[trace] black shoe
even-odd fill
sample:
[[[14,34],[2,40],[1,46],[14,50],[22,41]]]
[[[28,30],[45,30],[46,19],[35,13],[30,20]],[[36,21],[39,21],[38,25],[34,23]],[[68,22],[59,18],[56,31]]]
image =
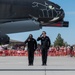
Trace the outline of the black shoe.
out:
[[[33,63],[30,64],[33,65]]]
[[[47,66],[47,64],[43,63],[42,66]]]
[[[44,63],[41,65],[44,66]]]
[[[27,66],[33,66],[33,63],[32,63]]]
[[[32,64],[30,63],[27,65],[30,66]]]
[[[44,65],[44,63],[41,64]]]
[[[43,64],[46,66],[47,66],[47,64]]]

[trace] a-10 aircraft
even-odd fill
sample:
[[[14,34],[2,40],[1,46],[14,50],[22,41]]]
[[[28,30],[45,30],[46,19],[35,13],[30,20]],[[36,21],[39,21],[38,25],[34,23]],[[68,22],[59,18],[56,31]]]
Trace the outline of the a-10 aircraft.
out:
[[[58,5],[48,0],[0,0],[0,43],[3,44],[8,43],[9,41],[9,37],[5,34],[14,33],[23,32],[37,30],[41,29],[43,27],[68,27],[69,23],[68,21],[64,21],[65,14],[63,9]]]

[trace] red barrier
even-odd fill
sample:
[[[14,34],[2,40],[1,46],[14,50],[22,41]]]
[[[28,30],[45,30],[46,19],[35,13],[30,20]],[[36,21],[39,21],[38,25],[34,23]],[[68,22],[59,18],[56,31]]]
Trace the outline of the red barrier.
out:
[[[1,50],[0,52],[0,56],[28,56],[28,52],[24,50]],[[70,50],[60,50],[58,51],[54,49],[55,50],[49,50],[48,52],[48,56],[63,56],[70,55],[71,54]],[[34,56],[41,56],[41,51],[39,50],[40,51],[35,51],[34,54]],[[74,52],[73,50],[72,55],[75,56],[75,51]]]

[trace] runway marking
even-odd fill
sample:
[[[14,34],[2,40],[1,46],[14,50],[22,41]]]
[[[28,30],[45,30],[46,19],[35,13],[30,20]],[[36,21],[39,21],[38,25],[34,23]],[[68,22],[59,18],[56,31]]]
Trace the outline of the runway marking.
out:
[[[75,71],[75,69],[0,69],[0,71]]]

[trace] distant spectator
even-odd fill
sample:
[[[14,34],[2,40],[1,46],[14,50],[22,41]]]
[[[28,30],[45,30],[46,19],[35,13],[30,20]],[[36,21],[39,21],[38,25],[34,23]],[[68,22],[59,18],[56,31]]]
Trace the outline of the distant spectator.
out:
[[[73,54],[73,46],[71,46],[70,49],[70,55],[72,58]]]

